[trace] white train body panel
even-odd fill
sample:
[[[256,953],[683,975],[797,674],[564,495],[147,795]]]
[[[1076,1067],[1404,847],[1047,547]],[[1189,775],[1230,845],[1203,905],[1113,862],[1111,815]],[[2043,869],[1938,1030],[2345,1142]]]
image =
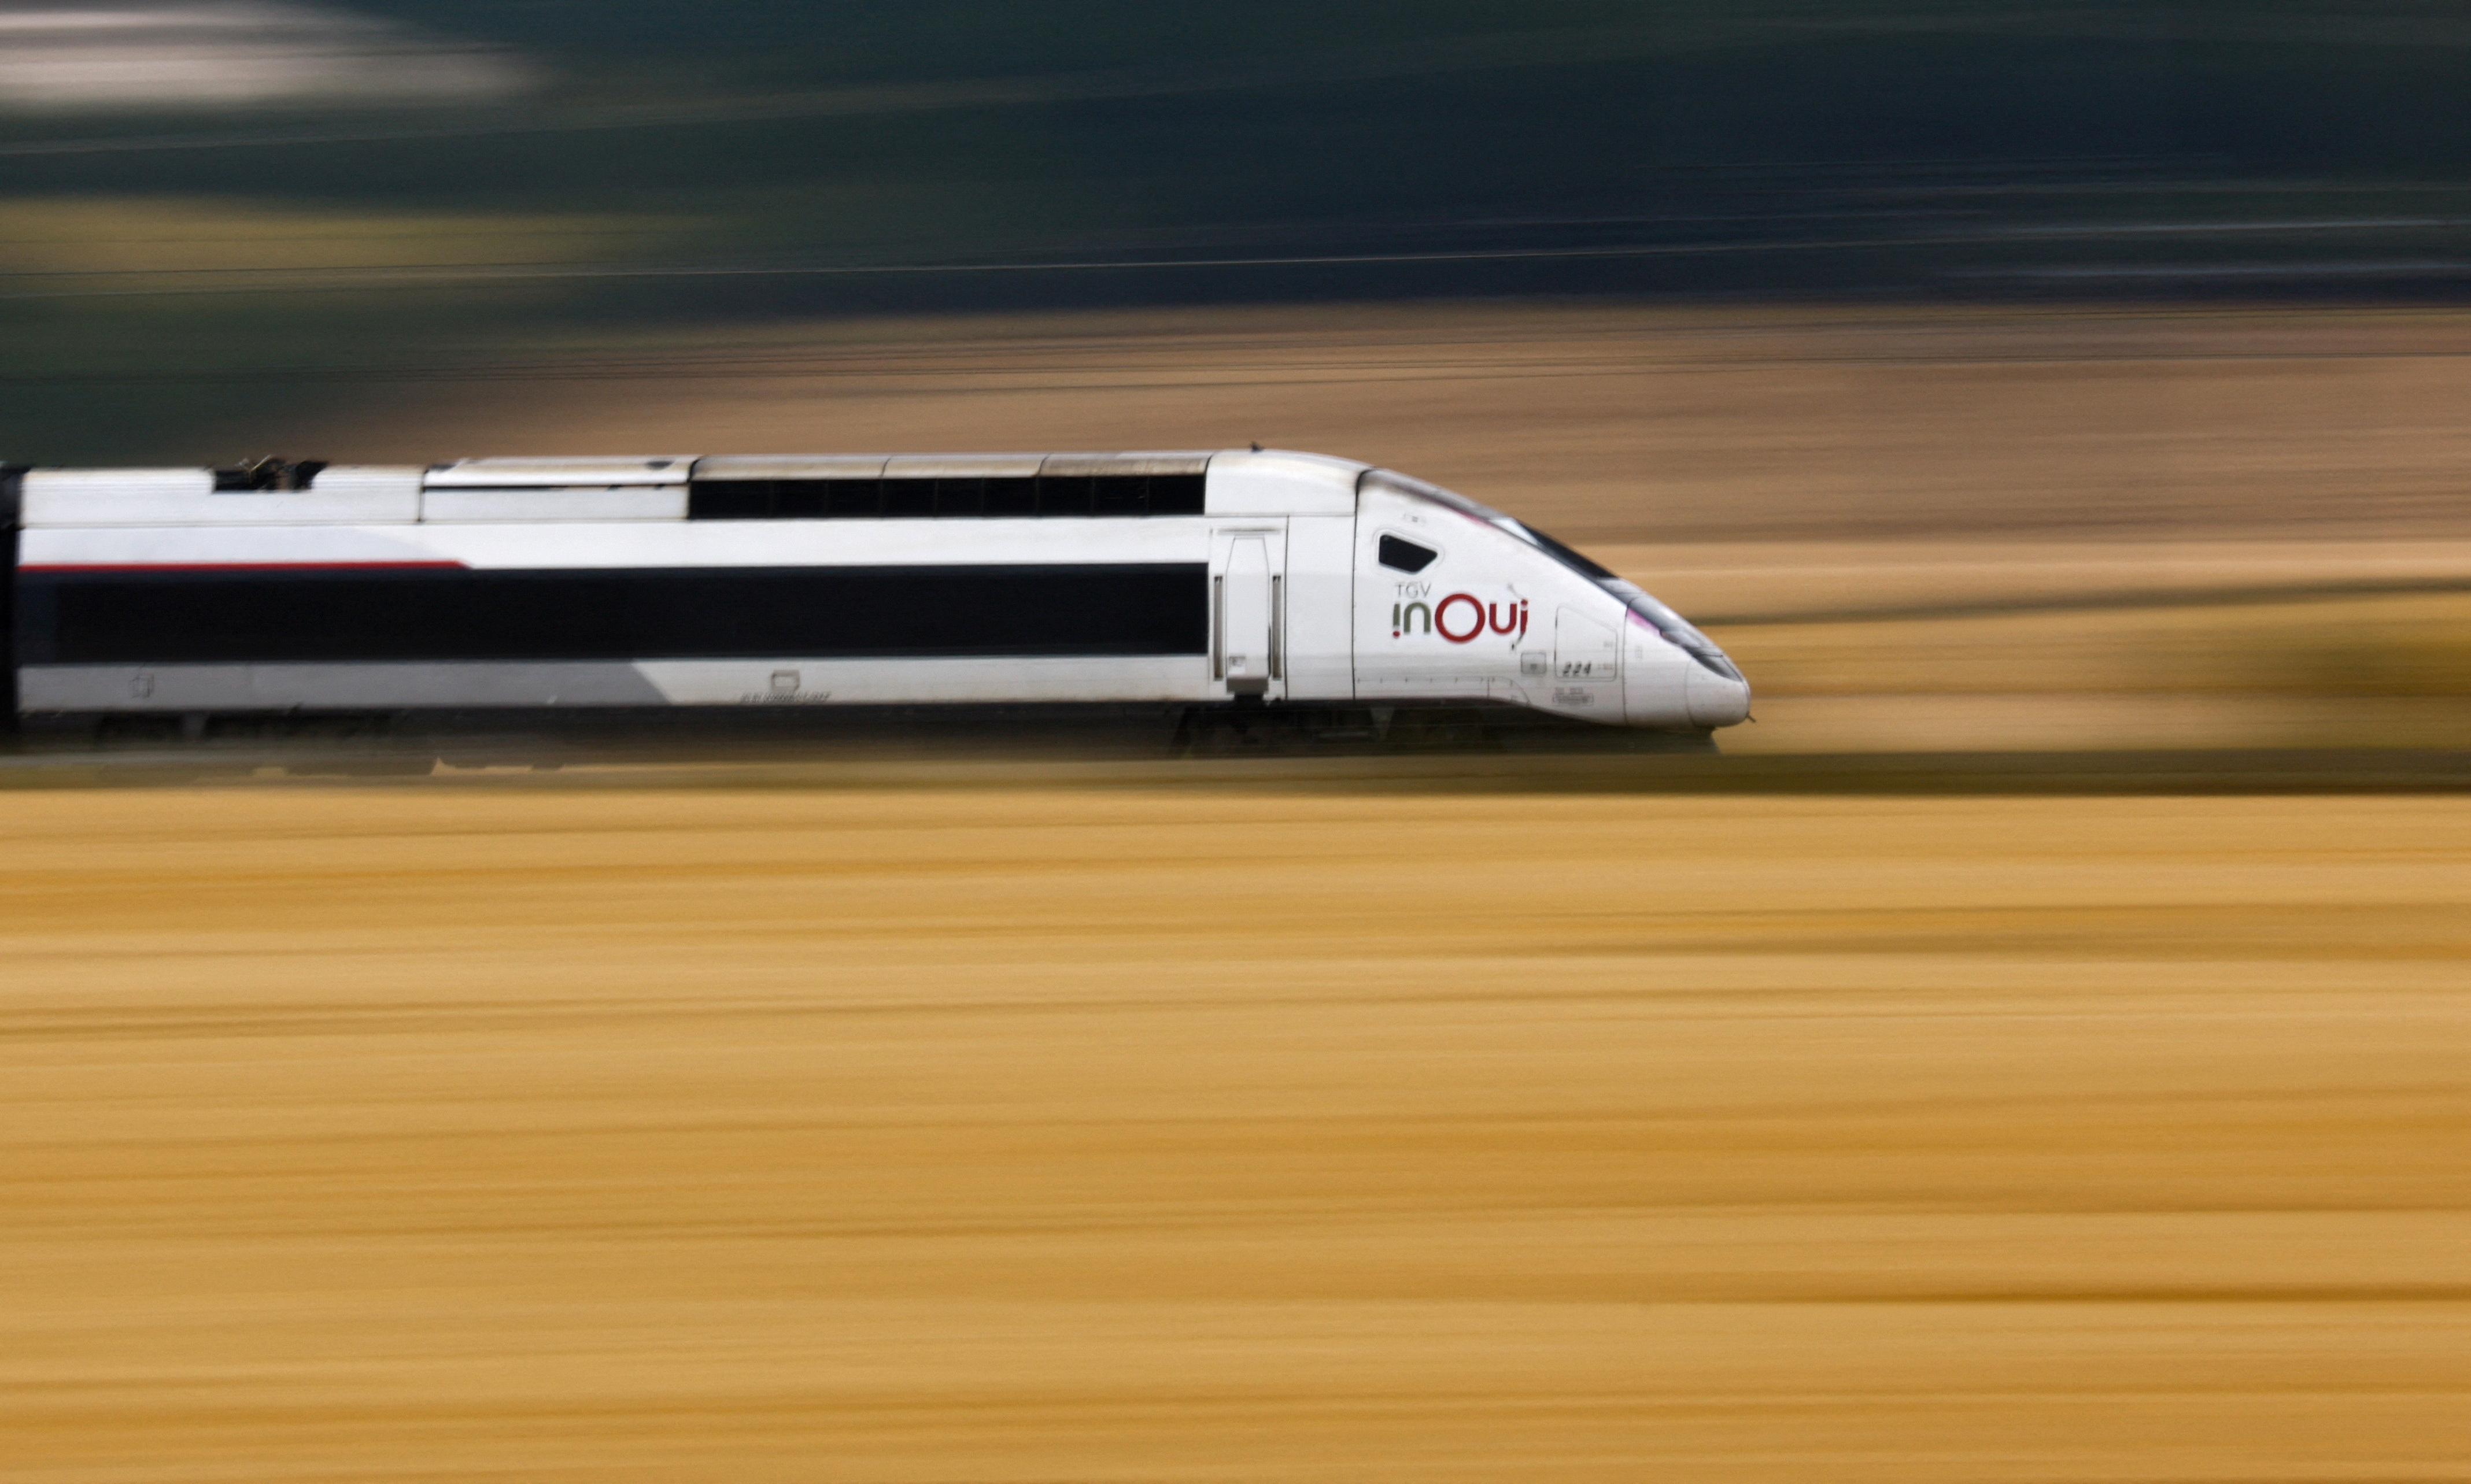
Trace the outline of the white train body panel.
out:
[[[1403,476],[1318,454],[1255,451],[1192,453],[493,459],[430,467],[316,468],[299,488],[230,490],[208,470],[31,471],[21,477],[14,630],[18,710],[58,713],[979,703],[1505,703],[1603,723],[1685,730],[1728,725],[1748,713],[1748,688],[1714,647],[1643,593],[1496,512]]]

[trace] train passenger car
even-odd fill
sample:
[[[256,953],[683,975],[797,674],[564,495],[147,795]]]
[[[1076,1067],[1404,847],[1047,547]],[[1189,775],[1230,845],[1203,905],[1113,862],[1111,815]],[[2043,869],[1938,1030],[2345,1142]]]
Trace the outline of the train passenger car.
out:
[[[516,708],[781,707],[984,703],[1396,707],[1481,702],[1636,728],[1702,734],[1748,715],[1748,684],[1717,646],[1647,593],[1539,532],[1471,500],[1393,472],[1312,453],[1255,451],[1090,454],[478,458],[419,468],[264,463],[238,469],[9,469],[0,490],[0,523],[12,546],[11,703],[21,718],[461,711]]]

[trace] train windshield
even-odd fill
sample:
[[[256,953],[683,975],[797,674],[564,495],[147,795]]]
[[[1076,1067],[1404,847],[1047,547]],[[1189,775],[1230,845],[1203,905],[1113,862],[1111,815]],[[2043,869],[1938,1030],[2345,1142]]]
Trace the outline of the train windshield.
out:
[[[1376,469],[1365,477],[1394,492],[1440,504],[1469,518],[1512,534],[1621,599],[1634,614],[1709,671],[1737,682],[1744,680],[1740,671],[1713,641],[1663,603],[1605,567],[1546,534],[1458,494],[1391,471]]]

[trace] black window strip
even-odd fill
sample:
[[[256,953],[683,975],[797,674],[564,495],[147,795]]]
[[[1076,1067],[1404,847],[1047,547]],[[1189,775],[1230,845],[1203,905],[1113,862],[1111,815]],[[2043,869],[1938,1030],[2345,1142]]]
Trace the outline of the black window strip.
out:
[[[5,726],[16,709],[15,620],[17,580],[16,564],[19,543],[18,530],[12,521],[0,518],[0,726]],[[0,517],[12,512],[0,511]]]
[[[1206,475],[1194,474],[1161,475],[1047,475],[1024,477],[699,480],[690,485],[690,520],[796,520],[916,518],[1117,518],[1204,514]]]
[[[343,571],[22,572],[19,654],[23,663],[126,663],[433,661],[638,660],[689,658],[1202,655],[1207,647],[1206,566],[1196,563],[1072,566]]]

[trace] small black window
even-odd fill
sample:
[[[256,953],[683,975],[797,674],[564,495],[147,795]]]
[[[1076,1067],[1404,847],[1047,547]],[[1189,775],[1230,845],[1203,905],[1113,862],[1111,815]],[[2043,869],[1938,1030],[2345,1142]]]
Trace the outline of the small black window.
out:
[[[1039,513],[1038,483],[1036,477],[990,477],[983,480],[984,501],[983,513],[988,517],[1033,516]]]
[[[782,479],[763,482],[771,491],[771,518],[788,520],[813,520],[825,518],[829,511],[833,481],[816,479]]]
[[[827,515],[835,518],[872,518],[880,515],[882,508],[882,483],[878,480],[840,479],[829,481]]]
[[[698,482],[690,486],[689,516],[691,520],[760,520],[771,516],[771,481],[753,480]]]
[[[1047,475],[1039,479],[1039,514],[1047,516],[1090,516],[1093,512],[1093,478],[1086,476],[1068,476]]]
[[[936,513],[935,481],[930,479],[906,479],[895,478],[882,481],[882,514],[887,517],[929,517]]]
[[[1092,494],[1091,513],[1097,516],[1137,517],[1147,515],[1149,506],[1148,476],[1136,475],[1103,475],[1091,478]]]
[[[1379,538],[1377,552],[1380,565],[1413,574],[1420,572],[1437,559],[1439,552],[1395,536],[1384,535]]]
[[[1205,513],[1206,475],[1197,473],[1187,475],[1154,475],[1149,477],[1147,495],[1149,515],[1201,515]]]

